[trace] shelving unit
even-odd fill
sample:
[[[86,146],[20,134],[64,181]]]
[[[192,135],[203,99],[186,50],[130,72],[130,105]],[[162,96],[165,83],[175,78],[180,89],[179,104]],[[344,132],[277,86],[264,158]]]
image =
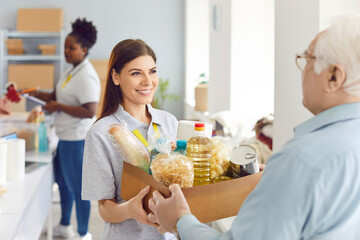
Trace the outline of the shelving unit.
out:
[[[24,64],[47,63],[51,63],[55,65],[54,86],[59,78],[64,69],[65,63],[65,59],[63,55],[64,49],[64,40],[65,38],[63,30],[59,32],[24,32],[12,31],[5,29],[0,29],[0,83],[1,95],[2,95],[6,84],[8,81],[8,64]],[[24,45],[24,55],[8,55],[5,40],[12,38],[19,38],[23,39]],[[55,44],[57,47],[55,55],[41,55],[41,51],[37,49],[37,45],[44,44]]]

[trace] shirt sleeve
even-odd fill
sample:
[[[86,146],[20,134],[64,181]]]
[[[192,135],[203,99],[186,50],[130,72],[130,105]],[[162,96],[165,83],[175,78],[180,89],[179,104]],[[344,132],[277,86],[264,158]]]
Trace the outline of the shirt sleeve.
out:
[[[213,239],[262,240],[302,239],[302,231],[311,212],[311,203],[314,201],[312,192],[315,175],[301,160],[301,154],[297,154],[284,152],[280,152],[269,159],[268,164],[258,185],[248,197],[242,206],[229,231],[223,234],[221,234],[200,223],[193,217],[187,217],[188,222],[180,220],[178,224],[178,229],[182,240],[189,240],[196,235],[198,240]]]
[[[81,90],[78,92],[80,93],[78,96],[80,104],[82,105],[86,103],[95,102],[99,102],[101,87],[99,78],[93,73],[89,72],[83,75],[82,78]]]
[[[85,141],[83,164],[82,179],[82,200],[92,200],[113,199],[115,196],[115,179],[113,175],[113,169],[111,162],[110,157],[108,153],[106,142],[103,137],[98,131],[94,131],[90,130],[87,135]]]

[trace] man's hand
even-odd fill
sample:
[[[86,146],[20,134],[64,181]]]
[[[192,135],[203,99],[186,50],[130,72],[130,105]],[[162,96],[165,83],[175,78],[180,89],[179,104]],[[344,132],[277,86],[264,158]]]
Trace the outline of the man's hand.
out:
[[[157,191],[153,191],[153,197],[149,201],[149,207],[152,212],[148,215],[148,219],[152,222],[159,224],[160,226],[158,229],[159,232],[171,232],[177,221],[179,216],[185,213],[190,213],[190,209],[186,200],[178,184],[172,184],[169,188],[171,193],[171,197],[166,199]]]
[[[43,109],[47,110],[50,113],[52,113],[58,110],[59,110],[60,107],[58,102],[51,100],[49,102],[48,101],[44,107],[43,105]]]
[[[265,164],[259,164],[259,167],[260,171],[264,171],[266,166]]]

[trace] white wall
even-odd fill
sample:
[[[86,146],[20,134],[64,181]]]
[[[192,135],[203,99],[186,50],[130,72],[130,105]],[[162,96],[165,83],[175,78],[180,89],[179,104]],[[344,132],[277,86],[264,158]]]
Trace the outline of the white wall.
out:
[[[274,96],[274,0],[255,0],[251,1],[243,0],[212,0],[210,3],[210,13],[212,13],[214,7],[220,5],[221,9],[219,16],[221,28],[215,31],[211,25],[210,30],[210,73],[209,96],[209,110],[211,114],[222,110],[230,110],[238,120],[247,119],[257,119],[273,112]],[[212,24],[214,18],[211,14],[210,23]]]
[[[231,4],[232,0],[211,0],[210,3],[210,45],[210,68],[209,81],[208,104],[209,112],[213,113],[224,110],[230,110],[231,106],[231,73],[232,69],[231,58],[231,46],[232,48],[231,37],[232,32],[231,23]],[[218,29],[214,30],[214,7],[217,8],[216,18],[218,19]]]
[[[232,26],[231,44],[232,44],[231,52],[232,56],[231,63],[232,67],[231,72],[231,110],[239,115],[256,120],[274,111],[274,49],[275,45],[274,22],[274,0],[236,0],[232,2],[232,18],[231,22]]]
[[[169,77],[170,81],[169,92],[179,94],[181,97],[179,101],[165,104],[165,109],[174,114],[179,118],[182,118],[183,112],[184,72],[184,2],[181,0],[133,0],[129,1],[123,0],[109,0],[105,1],[93,0],[26,0],[6,1],[2,0],[0,11],[0,28],[16,29],[16,22],[17,8],[64,8],[64,24],[65,32],[68,33],[71,29],[70,23],[79,17],[85,17],[89,20],[92,20],[98,31],[98,40],[93,49],[90,50],[89,58],[102,59],[108,59],[111,51],[115,44],[124,39],[131,38],[138,38],[142,39],[150,45],[154,50],[158,59],[159,76],[165,79]]]
[[[209,0],[186,0],[185,3],[185,82],[186,80],[185,89],[185,101],[194,104],[194,89],[197,84],[197,80],[200,74],[203,73],[209,74],[209,29]]]
[[[303,52],[307,47],[310,42],[317,33],[319,29],[319,20],[318,16],[319,8],[319,0],[298,0],[294,1],[282,0],[276,0],[275,3],[275,93],[274,119],[274,135],[273,148],[275,152],[287,141],[293,137],[293,128],[300,123],[312,116],[302,105],[301,76],[300,70],[296,67],[295,60],[295,54]]]
[[[360,1],[358,0],[342,0],[344,1],[336,0],[320,0],[320,31],[323,30],[332,24],[333,21],[340,15],[346,14],[352,12],[360,12]]]

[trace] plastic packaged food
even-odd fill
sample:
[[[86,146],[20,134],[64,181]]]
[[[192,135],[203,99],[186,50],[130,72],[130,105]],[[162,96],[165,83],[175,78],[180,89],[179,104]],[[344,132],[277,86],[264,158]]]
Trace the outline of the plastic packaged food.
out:
[[[230,150],[226,145],[222,137],[217,136],[211,138],[212,146],[212,156],[210,160],[211,167],[210,176],[212,180],[220,176],[224,175],[227,171],[229,167],[230,163]]]
[[[150,153],[150,166],[152,162],[156,157],[157,155],[161,153],[165,153],[169,154],[171,152],[172,148],[172,144],[171,140],[164,137],[158,137],[158,138],[154,135],[150,136],[149,137],[149,148],[152,149]],[[149,170],[149,174],[152,175],[152,172],[150,167]]]
[[[150,156],[148,149],[144,147],[144,146],[136,137],[131,131],[121,124],[111,124],[108,130],[109,136],[114,146],[118,151],[125,161],[133,165],[142,169],[147,172],[149,171],[149,166]]]
[[[151,169],[154,179],[165,184],[167,187],[172,183],[177,183],[182,188],[191,187],[193,186],[194,174],[193,165],[192,161],[185,156],[179,153],[173,152],[169,154],[166,153],[162,154],[158,154],[151,164]]]

